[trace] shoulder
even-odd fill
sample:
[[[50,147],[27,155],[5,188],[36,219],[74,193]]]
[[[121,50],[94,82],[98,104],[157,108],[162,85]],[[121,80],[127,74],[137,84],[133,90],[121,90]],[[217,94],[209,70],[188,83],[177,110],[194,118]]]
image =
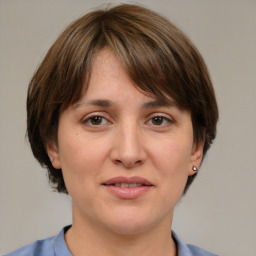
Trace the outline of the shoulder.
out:
[[[183,243],[177,235],[173,232],[172,233],[173,238],[176,243],[178,250],[178,256],[219,256],[215,254],[198,247],[197,246]]]
[[[189,245],[186,245],[190,251],[191,253],[191,255],[200,256],[219,256],[215,254],[205,250],[194,245],[187,244]]]
[[[50,237],[45,239],[36,241],[19,249],[7,254],[3,255],[4,256],[71,256],[71,254],[67,247],[67,246],[64,239],[64,235],[65,231],[71,226],[67,226],[61,230],[57,236]]]
[[[31,244],[25,246],[20,248],[19,249],[5,255],[3,256],[41,256],[45,255],[50,256],[54,256],[54,252],[53,243],[55,237],[50,237],[45,239],[36,241]]]

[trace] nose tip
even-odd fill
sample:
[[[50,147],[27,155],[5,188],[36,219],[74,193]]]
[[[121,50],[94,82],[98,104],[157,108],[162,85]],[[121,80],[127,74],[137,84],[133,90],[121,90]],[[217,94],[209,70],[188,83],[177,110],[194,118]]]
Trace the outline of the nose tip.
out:
[[[123,165],[125,168],[130,169],[134,167],[138,166],[144,163],[146,158],[146,153],[144,147],[143,141],[139,133],[138,129],[130,129],[126,126],[120,133],[116,138],[112,149],[111,154],[112,161],[116,164]]]
[[[123,158],[122,160],[118,159],[116,159],[114,160],[115,164],[118,164],[123,165],[128,169],[130,169],[136,166],[138,166],[144,162],[141,160],[137,160],[133,161],[131,158],[130,160]]]

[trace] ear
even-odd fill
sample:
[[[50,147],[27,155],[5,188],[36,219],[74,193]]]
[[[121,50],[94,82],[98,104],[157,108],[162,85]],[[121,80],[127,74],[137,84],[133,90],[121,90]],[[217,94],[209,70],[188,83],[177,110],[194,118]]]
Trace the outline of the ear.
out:
[[[56,144],[57,143],[55,143],[51,141],[47,143],[47,150],[48,156],[51,162],[53,167],[56,169],[61,169],[60,157],[59,156],[58,148]]]
[[[193,170],[194,165],[197,169],[198,169],[202,161],[203,155],[203,151],[204,143],[202,142],[197,142],[199,143],[194,143],[191,154],[190,164],[190,168],[188,174],[190,176],[195,174],[197,172]]]

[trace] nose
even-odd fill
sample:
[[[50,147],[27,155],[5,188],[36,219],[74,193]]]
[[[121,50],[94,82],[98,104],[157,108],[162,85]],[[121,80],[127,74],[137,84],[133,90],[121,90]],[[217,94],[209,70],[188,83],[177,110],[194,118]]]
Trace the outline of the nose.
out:
[[[132,124],[124,124],[118,128],[114,138],[113,147],[111,151],[111,160],[116,164],[122,165],[126,168],[130,169],[139,166],[145,162],[146,158],[146,152],[144,146],[141,130],[136,124]]]

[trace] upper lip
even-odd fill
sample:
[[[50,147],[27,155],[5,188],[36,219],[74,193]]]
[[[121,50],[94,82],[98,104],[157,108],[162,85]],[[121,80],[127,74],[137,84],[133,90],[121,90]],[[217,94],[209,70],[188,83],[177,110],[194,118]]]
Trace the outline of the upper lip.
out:
[[[120,183],[133,184],[135,183],[150,186],[154,185],[146,179],[141,177],[136,176],[130,177],[118,176],[120,177],[115,177],[108,180],[102,183],[104,185],[110,185]]]

